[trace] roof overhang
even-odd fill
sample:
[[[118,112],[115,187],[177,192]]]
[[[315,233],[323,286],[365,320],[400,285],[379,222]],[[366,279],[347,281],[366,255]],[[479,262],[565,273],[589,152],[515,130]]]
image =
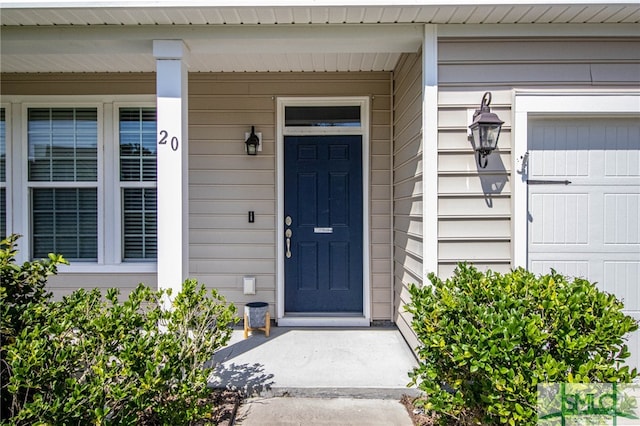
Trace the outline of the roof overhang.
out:
[[[438,35],[448,37],[536,36],[565,35],[579,37],[638,35],[637,24],[640,20],[640,4],[635,0],[623,0],[614,2],[581,0],[547,1],[530,0],[523,2],[499,0],[436,1],[396,0],[222,0],[143,0],[83,1],[63,0],[5,1],[1,6],[1,72],[144,72],[156,70],[151,48],[154,39],[181,39],[189,50],[189,71],[240,72],[264,71],[273,72],[306,71],[392,71],[401,53],[418,51],[422,42],[424,24],[438,24]]]

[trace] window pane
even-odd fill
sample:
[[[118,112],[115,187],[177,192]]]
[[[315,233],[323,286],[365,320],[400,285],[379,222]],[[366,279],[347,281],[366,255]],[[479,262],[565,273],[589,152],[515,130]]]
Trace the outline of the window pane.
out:
[[[310,106],[292,107],[285,107],[285,126],[318,127],[361,127],[360,106]]]
[[[156,181],[156,137],[156,113],[155,108],[121,108],[119,113],[120,119],[119,129],[120,137],[120,181]]]
[[[157,197],[155,188],[125,188],[122,193],[123,215],[123,256],[124,260],[156,259],[157,255]]]
[[[69,260],[97,260],[97,188],[32,188],[31,193],[32,216],[31,220],[33,233],[32,239],[33,247],[32,258],[46,258],[49,252],[59,253]]]
[[[0,188],[0,239],[4,239],[6,236],[6,192],[5,188]]]
[[[6,138],[5,131],[6,133],[5,111],[3,108],[0,108],[0,182],[6,182]],[[4,235],[4,232],[1,234]]]
[[[29,108],[28,116],[29,181],[97,181],[97,145],[98,141],[97,120],[97,108]]]

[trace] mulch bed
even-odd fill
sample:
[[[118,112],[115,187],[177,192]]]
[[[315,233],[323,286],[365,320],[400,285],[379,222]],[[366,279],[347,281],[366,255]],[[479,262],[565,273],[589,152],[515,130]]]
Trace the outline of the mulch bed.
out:
[[[426,413],[421,409],[415,406],[415,402],[418,398],[407,396],[409,395],[403,395],[400,402],[404,405],[408,412],[415,426],[433,426],[437,424],[437,418],[435,414],[431,413]]]
[[[212,395],[212,397],[215,407],[212,420],[215,425],[222,426],[233,426],[235,422],[235,418],[237,413],[238,408],[243,398],[239,392],[221,389],[214,389]]]

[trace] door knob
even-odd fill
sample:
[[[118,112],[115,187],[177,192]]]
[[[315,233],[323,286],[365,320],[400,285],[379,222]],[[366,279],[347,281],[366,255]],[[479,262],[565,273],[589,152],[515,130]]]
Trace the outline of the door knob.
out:
[[[291,250],[291,239],[292,233],[291,229],[287,229],[285,232],[286,242],[286,252],[285,254],[286,258],[291,258],[292,255]]]

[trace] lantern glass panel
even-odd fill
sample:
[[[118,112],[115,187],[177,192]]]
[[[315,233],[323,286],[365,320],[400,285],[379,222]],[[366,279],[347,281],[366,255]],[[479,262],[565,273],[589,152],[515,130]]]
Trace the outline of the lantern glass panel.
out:
[[[490,150],[494,150],[496,147],[501,128],[501,124],[494,124],[490,125],[484,125],[480,126],[481,131],[480,140],[480,145],[485,149]]]

